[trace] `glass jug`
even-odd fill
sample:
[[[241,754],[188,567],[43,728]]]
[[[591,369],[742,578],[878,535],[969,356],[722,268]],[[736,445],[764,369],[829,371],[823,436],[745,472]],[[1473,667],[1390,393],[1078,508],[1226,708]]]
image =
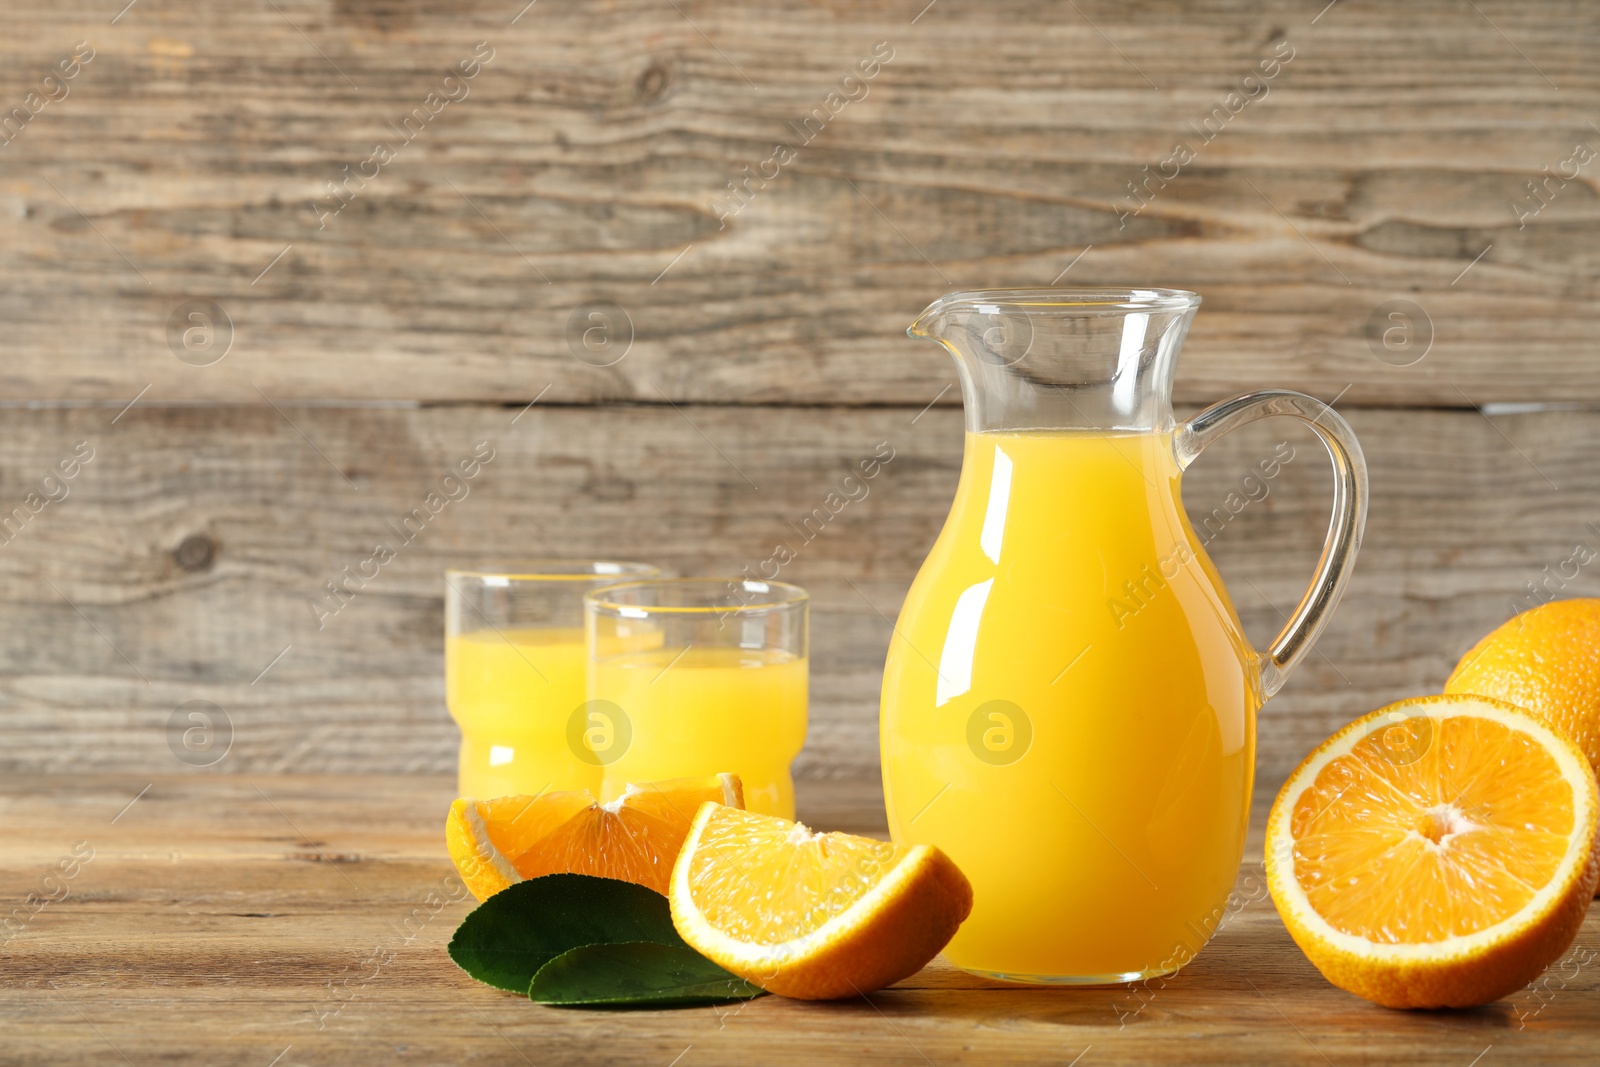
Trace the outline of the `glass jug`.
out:
[[[907,595],[887,656],[881,706],[881,747],[889,826],[897,844],[937,844],[973,882],[974,909],[944,954],[969,972],[1012,981],[1090,985],[1132,981],[1176,971],[1199,951],[1216,927],[1238,871],[1250,812],[1256,713],[1309,651],[1342,593],[1359,545],[1366,509],[1365,461],[1349,425],[1326,405],[1302,393],[1271,390],[1238,396],[1176,424],[1170,407],[1174,364],[1200,298],[1182,290],[982,290],[948,295],[928,307],[907,332],[942,343],[957,362],[965,405],[966,453],[951,513]],[[1272,414],[1304,420],[1329,449],[1336,477],[1331,525],[1312,586],[1267,652],[1255,651],[1181,504],[1180,476],[1212,439]]]

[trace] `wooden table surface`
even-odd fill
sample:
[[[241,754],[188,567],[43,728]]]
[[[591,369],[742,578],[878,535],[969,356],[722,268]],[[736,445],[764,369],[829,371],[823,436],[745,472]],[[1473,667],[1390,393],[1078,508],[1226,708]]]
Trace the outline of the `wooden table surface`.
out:
[[[881,1063],[1392,1063],[1468,1065],[1593,1062],[1600,1016],[1600,969],[1589,963],[1600,940],[1600,914],[1592,911],[1568,960],[1544,985],[1474,1011],[1399,1013],[1368,1004],[1327,984],[1293,945],[1260,887],[1260,808],[1238,888],[1245,901],[1191,968],[1156,989],[1037,990],[973,978],[937,961],[917,976],[868,998],[822,1005],[770,997],[730,1007],[638,1012],[553,1010],[473,983],[448,960],[444,946],[468,905],[445,900],[450,871],[440,831],[453,783],[438,777],[194,775],[163,777],[14,776],[0,786],[0,900],[54,897],[34,913],[22,906],[0,936],[0,1064],[192,1063],[257,1065],[397,1063],[648,1064],[872,1062]],[[846,782],[804,787],[800,814],[815,826],[881,833],[881,805],[870,784]],[[90,858],[65,880],[45,880],[73,852]]]

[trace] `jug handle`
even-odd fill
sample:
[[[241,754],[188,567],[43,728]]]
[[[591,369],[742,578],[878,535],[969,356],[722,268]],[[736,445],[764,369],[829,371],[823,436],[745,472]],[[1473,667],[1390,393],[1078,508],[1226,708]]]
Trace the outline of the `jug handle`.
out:
[[[1241,426],[1270,416],[1288,416],[1306,423],[1316,434],[1330,454],[1335,474],[1335,496],[1328,532],[1313,580],[1290,618],[1265,652],[1259,654],[1263,697],[1273,696],[1312,648],[1348,584],[1364,530],[1368,502],[1367,471],[1362,450],[1349,424],[1326,404],[1306,394],[1285,390],[1263,390],[1233,397],[1210,406],[1177,428],[1174,435],[1174,451],[1180,469],[1186,469],[1208,444]]]

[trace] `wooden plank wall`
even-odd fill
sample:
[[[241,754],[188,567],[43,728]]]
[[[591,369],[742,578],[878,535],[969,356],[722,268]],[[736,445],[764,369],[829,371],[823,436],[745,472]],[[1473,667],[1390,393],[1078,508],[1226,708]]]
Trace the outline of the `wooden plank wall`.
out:
[[[1151,284],[1198,289],[1206,301],[1183,358],[1177,392],[1187,409],[1251,387],[1292,386],[1337,403],[1362,435],[1374,476],[1371,521],[1355,584],[1313,659],[1263,714],[1260,774],[1271,785],[1334,726],[1389,699],[1438,687],[1456,656],[1581,543],[1600,548],[1597,485],[1600,174],[1600,7],[1580,2],[1258,3],[835,2],[286,0],[245,4],[18,0],[0,18],[0,320],[0,511],[42,488],[55,497],[0,547],[0,768],[175,770],[163,727],[183,700],[208,699],[229,711],[235,746],[209,773],[250,770],[446,771],[453,761],[439,669],[442,566],[467,557],[591,552],[657,559],[683,573],[729,572],[764,559],[855,460],[890,441],[897,458],[784,572],[816,593],[813,727],[802,770],[809,777],[876,774],[875,702],[888,625],[945,512],[959,467],[960,415],[946,358],[901,333],[925,302],[955,288],[1049,284]],[[1184,490],[1193,510],[1211,510],[1256,458],[1289,439],[1298,458],[1212,545],[1251,633],[1266,641],[1299,595],[1327,517],[1327,467],[1310,439],[1289,426],[1253,428],[1197,465]],[[307,601],[481,440],[496,449],[486,473],[338,617],[319,630]],[[92,449],[70,482],[41,486],[48,469]],[[606,346],[583,345],[596,307],[610,316]],[[216,329],[183,337],[184,315],[205,307]],[[1600,594],[1600,579],[1582,570],[1563,593]],[[775,173],[733,200],[727,183]]]

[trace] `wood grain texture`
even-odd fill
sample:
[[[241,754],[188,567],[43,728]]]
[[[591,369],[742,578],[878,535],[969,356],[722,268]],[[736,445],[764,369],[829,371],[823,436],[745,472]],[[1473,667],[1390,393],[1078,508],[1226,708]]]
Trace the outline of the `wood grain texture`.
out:
[[[1084,990],[1022,988],[971,977],[937,960],[918,975],[866,999],[824,1004],[770,997],[719,1009],[624,1012],[549,1009],[474,983],[450,963],[444,947],[467,906],[448,902],[451,869],[438,831],[452,790],[444,777],[189,776],[11,777],[0,791],[5,847],[0,853],[0,899],[21,900],[77,842],[93,849],[93,858],[0,951],[0,1014],[7,1020],[0,1064],[215,1063],[298,1065],[405,1063],[520,1064],[814,1063],[1013,1064],[1049,1062],[1250,1064],[1392,1062],[1461,1067],[1483,1053],[1517,1062],[1590,1064],[1600,1013],[1600,981],[1593,966],[1557,966],[1550,979],[1474,1011],[1401,1013],[1369,1004],[1328,985],[1294,946],[1262,890],[1260,808],[1235,891],[1241,902],[1194,964],[1164,984]],[[802,789],[801,812],[814,826],[882,833],[881,807],[841,782]],[[1600,913],[1590,912],[1574,949],[1600,945]]]
[[[960,413],[946,410],[705,407],[530,408],[170,408],[139,405],[124,413],[93,409],[0,410],[0,518],[81,441],[96,449],[59,502],[49,503],[0,549],[0,595],[8,627],[0,648],[0,768],[20,770],[176,770],[165,724],[183,700],[210,700],[228,711],[236,736],[218,771],[444,771],[453,766],[454,730],[442,702],[442,569],[461,560],[586,552],[657,561],[683,574],[753,573],[781,541],[798,555],[780,574],[813,592],[813,717],[801,775],[876,779],[877,697],[891,620],[947,512],[960,465]],[[1399,697],[1437,690],[1461,651],[1512,613],[1513,601],[1584,544],[1600,551],[1600,477],[1586,443],[1600,433],[1600,414],[1567,411],[1488,418],[1475,412],[1350,409],[1372,469],[1372,515],[1352,586],[1316,651],[1260,718],[1260,787],[1270,792],[1304,754],[1342,723]],[[1264,645],[1305,588],[1327,520],[1331,478],[1320,447],[1290,421],[1247,428],[1211,449],[1184,477],[1188,511],[1204,530],[1250,635]],[[310,605],[328,581],[359,562],[481,440],[496,450],[463,499],[450,504],[323,628]],[[887,443],[895,458],[808,543],[800,527],[855,464]],[[1262,499],[1221,522],[1214,513],[1280,440],[1296,450]],[[1563,595],[1600,595],[1600,572],[1589,566],[1556,590]]]
[[[1330,988],[1292,946],[1268,903],[1254,897],[1188,971],[1160,990],[1035,991],[977,981],[939,963],[870,1001],[819,1007],[766,998],[731,1010],[628,1014],[545,1011],[472,985],[442,954],[461,907],[430,908],[449,871],[438,837],[456,736],[442,705],[442,568],[465,559],[583,552],[654,560],[687,575],[755,569],[783,541],[799,551],[783,574],[814,594],[812,724],[798,770],[801,813],[815,826],[882,833],[875,707],[890,623],[946,512],[960,464],[960,402],[947,356],[901,333],[928,300],[953,289],[1051,284],[1177,286],[1205,296],[1176,385],[1187,407],[1266,385],[1340,398],[1372,465],[1372,517],[1352,588],[1315,653],[1260,717],[1257,823],[1240,886],[1259,886],[1260,810],[1300,757],[1341,723],[1395,698],[1438,689],[1458,654],[1547,582],[1553,595],[1600,595],[1600,569],[1552,579],[1579,543],[1600,552],[1599,412],[1600,391],[1599,161],[1531,190],[1600,138],[1600,7],[1575,0],[1262,3],[841,2],[281,0],[246,4],[17,0],[0,11],[0,600],[0,900],[19,902],[78,840],[97,850],[69,890],[0,949],[0,1063],[669,1063],[1402,1062],[1593,1062],[1595,970],[1474,1012],[1396,1014]],[[1301,594],[1327,519],[1328,465],[1299,429],[1261,425],[1219,444],[1186,475],[1185,498],[1198,524],[1281,439],[1296,459],[1209,542],[1250,635],[1264,644]],[[323,627],[310,604],[484,440],[495,459]],[[171,716],[191,699],[221,708],[232,745],[213,767],[183,767],[169,746]],[[881,441],[896,453],[869,491],[808,538],[796,528]],[[494,55],[402,145],[395,130],[481,41]],[[797,129],[881,41],[894,57],[812,137]],[[1265,58],[1293,53],[1212,140],[1198,130]],[[334,216],[329,188],[382,142],[399,150]],[[796,154],[736,212],[727,192],[782,142]],[[1197,151],[1135,214],[1128,194],[1182,142]],[[59,100],[44,76],[82,40],[94,49]],[[225,328],[181,341],[189,301],[215,302]],[[1591,914],[1578,945],[1600,948],[1600,920]]]
[[[900,335],[930,298],[957,288],[1050,284],[1153,284],[1199,289],[1207,299],[1181,367],[1179,394],[1194,402],[1269,383],[1364,403],[1449,405],[1593,398],[1599,386],[1595,163],[1546,193],[1538,214],[1526,184],[1560,168],[1579,142],[1598,148],[1600,9],[1580,2],[1363,4],[1244,3],[1115,5],[852,3],[598,1],[527,8],[515,0],[428,6],[403,0],[297,0],[280,4],[136,4],[111,25],[99,5],[24,0],[0,13],[0,110],[20,106],[76,40],[90,41],[96,57],[0,151],[0,313],[7,344],[0,386],[8,397],[124,402],[149,386],[151,400],[372,399],[469,400],[594,399],[926,405],[953,379],[943,356]],[[329,221],[309,205],[365,160],[482,40],[495,57]],[[216,300],[232,320],[232,351],[214,367],[189,367],[169,352],[168,319],[189,298]],[[600,299],[625,309],[634,343],[613,367],[581,362],[575,311]],[[1416,366],[1394,367],[1372,351],[1373,311],[1394,298],[1420,306]],[[794,130],[882,40],[894,56],[808,143]],[[1183,141],[1197,152],[1137,216],[1119,219],[1130,181],[1143,181]],[[798,153],[724,225],[727,184],[761,168],[781,141]],[[1209,142],[1193,132],[1237,90],[1255,93]],[[1264,58],[1293,53],[1262,89],[1243,82]]]

